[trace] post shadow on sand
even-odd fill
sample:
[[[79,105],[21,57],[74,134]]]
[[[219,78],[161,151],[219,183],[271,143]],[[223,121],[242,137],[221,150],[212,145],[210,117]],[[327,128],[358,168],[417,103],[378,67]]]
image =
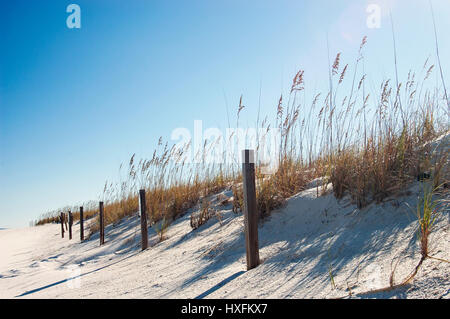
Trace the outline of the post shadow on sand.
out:
[[[81,275],[68,278],[59,281],[42,287],[27,291],[19,295],[15,296],[17,299],[17,297],[21,297],[35,293],[43,290],[49,288],[53,287],[68,281],[76,279],[81,277],[101,270],[121,262],[129,258],[130,258],[139,253],[139,252],[130,255],[117,261],[86,273],[81,274]]]
[[[238,277],[245,273],[245,271],[240,271],[228,277],[217,284],[211,288],[204,292],[198,296],[193,299],[202,299],[214,292],[216,291],[233,280]]]

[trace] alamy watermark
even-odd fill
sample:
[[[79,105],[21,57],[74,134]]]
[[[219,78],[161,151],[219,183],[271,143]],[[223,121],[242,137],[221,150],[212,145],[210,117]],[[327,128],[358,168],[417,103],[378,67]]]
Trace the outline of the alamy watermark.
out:
[[[66,9],[66,12],[71,14],[67,17],[66,22],[66,24],[69,29],[73,29],[74,28],[80,29],[81,27],[81,9],[79,5],[75,4],[69,4]]]
[[[253,149],[256,153],[256,157],[255,161],[268,173],[278,166],[280,150],[280,144],[281,134],[279,129],[255,128],[228,128],[223,131],[215,127],[204,129],[202,120],[194,120],[193,135],[188,128],[177,128],[172,131],[171,136],[171,140],[176,141],[175,148],[175,155],[174,160],[176,163],[234,164],[242,162],[241,153],[242,149]]]
[[[382,17],[381,13],[381,9],[380,5],[376,4],[369,4],[366,9],[366,12],[368,15],[366,20],[366,24],[369,29],[377,29],[381,28],[381,17]]]
[[[69,289],[76,289],[81,288],[81,268],[79,265],[73,264],[68,266],[67,265],[66,271],[67,275],[66,284]]]
[[[371,289],[377,289],[381,287],[382,285],[382,273],[383,275],[382,267],[381,265],[377,263],[372,263],[374,264],[369,264],[365,269],[365,281],[367,286]]]

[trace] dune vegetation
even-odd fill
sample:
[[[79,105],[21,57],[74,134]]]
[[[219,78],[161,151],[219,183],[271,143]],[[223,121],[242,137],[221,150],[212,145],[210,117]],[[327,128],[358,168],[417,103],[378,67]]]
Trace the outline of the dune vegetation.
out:
[[[257,126],[267,133],[276,130],[280,131],[278,167],[270,174],[264,173],[263,164],[258,159],[259,143],[256,150],[257,205],[261,220],[283,204],[286,199],[304,189],[308,183],[319,178],[321,182],[316,185],[318,194],[325,192],[327,184],[331,183],[333,192],[338,199],[348,195],[360,209],[374,202],[381,203],[385,198],[402,194],[408,184],[418,179],[428,181],[435,193],[447,192],[449,179],[448,148],[436,153],[433,141],[450,130],[448,119],[450,107],[443,77],[435,70],[441,68],[426,61],[418,73],[411,71],[405,80],[385,80],[380,83],[378,92],[368,92],[366,82],[367,76],[362,70],[364,48],[368,40],[365,36],[360,45],[357,60],[351,65],[342,63],[341,53],[337,54],[329,70],[329,92],[315,94],[311,101],[304,102],[305,72],[300,69],[293,78],[289,96],[281,96],[275,105],[277,117],[271,120],[267,116],[261,121],[258,113]],[[106,182],[99,200],[105,203],[106,224],[116,223],[124,217],[137,213],[139,207],[138,190],[146,189],[147,214],[152,225],[163,220],[166,227],[179,216],[197,205],[205,212],[203,217],[194,222],[197,228],[209,213],[202,200],[205,196],[216,193],[227,188],[233,190],[233,197],[225,200],[233,201],[233,210],[237,213],[241,212],[242,203],[241,168],[239,162],[231,164],[200,162],[192,165],[185,155],[190,151],[191,141],[181,148],[164,143],[161,137],[151,159],[136,159],[134,154],[127,163],[120,165],[120,171],[126,173],[116,182]],[[43,214],[34,224],[38,225],[58,221],[60,212],[71,210],[76,221],[79,217],[79,206],[68,206]],[[86,218],[96,217],[99,203],[91,201],[83,205]],[[213,140],[204,142],[201,154],[208,153],[219,141]],[[239,115],[246,110],[241,97],[236,113],[236,123],[239,128]],[[98,221],[90,225],[90,234],[99,230]],[[440,78],[440,84],[433,84],[432,78]]]

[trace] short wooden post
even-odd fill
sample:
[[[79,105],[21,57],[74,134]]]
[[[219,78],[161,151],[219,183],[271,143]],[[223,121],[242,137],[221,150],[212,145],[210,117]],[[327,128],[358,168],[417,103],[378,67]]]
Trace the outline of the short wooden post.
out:
[[[103,245],[104,243],[104,204],[103,202],[99,202],[99,210],[100,228],[100,245]]]
[[[245,232],[246,248],[247,270],[253,269],[258,266],[260,262],[259,257],[258,230],[258,215],[256,203],[255,171],[255,161],[254,150],[242,150],[242,157],[243,192],[244,202],[244,216]]]
[[[64,237],[64,215],[62,211],[60,214],[60,215],[61,231],[61,235],[63,239]]]
[[[142,189],[139,192],[140,203],[141,227],[141,242],[142,250],[145,250],[148,246],[148,236],[147,219],[146,206],[145,191],[146,190]]]
[[[73,217],[71,211],[68,212],[68,216],[69,232],[69,240],[73,239],[72,238],[72,231]]]
[[[83,210],[83,206],[81,206],[80,209],[80,241],[83,241],[84,239],[84,221]]]

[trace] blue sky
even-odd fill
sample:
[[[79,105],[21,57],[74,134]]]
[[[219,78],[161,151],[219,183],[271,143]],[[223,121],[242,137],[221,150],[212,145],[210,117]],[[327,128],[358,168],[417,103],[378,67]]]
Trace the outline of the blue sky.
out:
[[[127,161],[134,152],[143,157],[151,154],[160,136],[169,141],[173,128],[184,127],[193,130],[193,120],[203,120],[204,127],[216,127],[224,129],[227,125],[226,100],[231,113],[234,113],[242,93],[247,109],[242,121],[249,124],[255,121],[260,89],[262,114],[273,114],[280,94],[287,91],[292,78],[299,68],[305,69],[306,88],[326,90],[328,69],[326,38],[328,33],[331,55],[341,52],[345,63],[353,63],[363,35],[369,36],[365,51],[367,70],[373,83],[393,76],[392,36],[388,10],[392,10],[397,40],[400,78],[404,79],[410,68],[420,69],[428,56],[434,61],[434,37],[428,0],[389,0],[243,1],[234,0],[146,1],[91,0],[53,1],[1,1],[0,17],[0,227],[21,227],[48,210],[89,200],[96,200],[101,193],[105,181],[117,178],[120,163]],[[444,73],[448,84],[450,71],[450,42],[446,33],[450,28],[450,0],[433,0]],[[378,3],[382,10],[381,29],[369,29],[366,24],[368,4]],[[81,7],[81,29],[68,29],[66,8],[72,2]]]

